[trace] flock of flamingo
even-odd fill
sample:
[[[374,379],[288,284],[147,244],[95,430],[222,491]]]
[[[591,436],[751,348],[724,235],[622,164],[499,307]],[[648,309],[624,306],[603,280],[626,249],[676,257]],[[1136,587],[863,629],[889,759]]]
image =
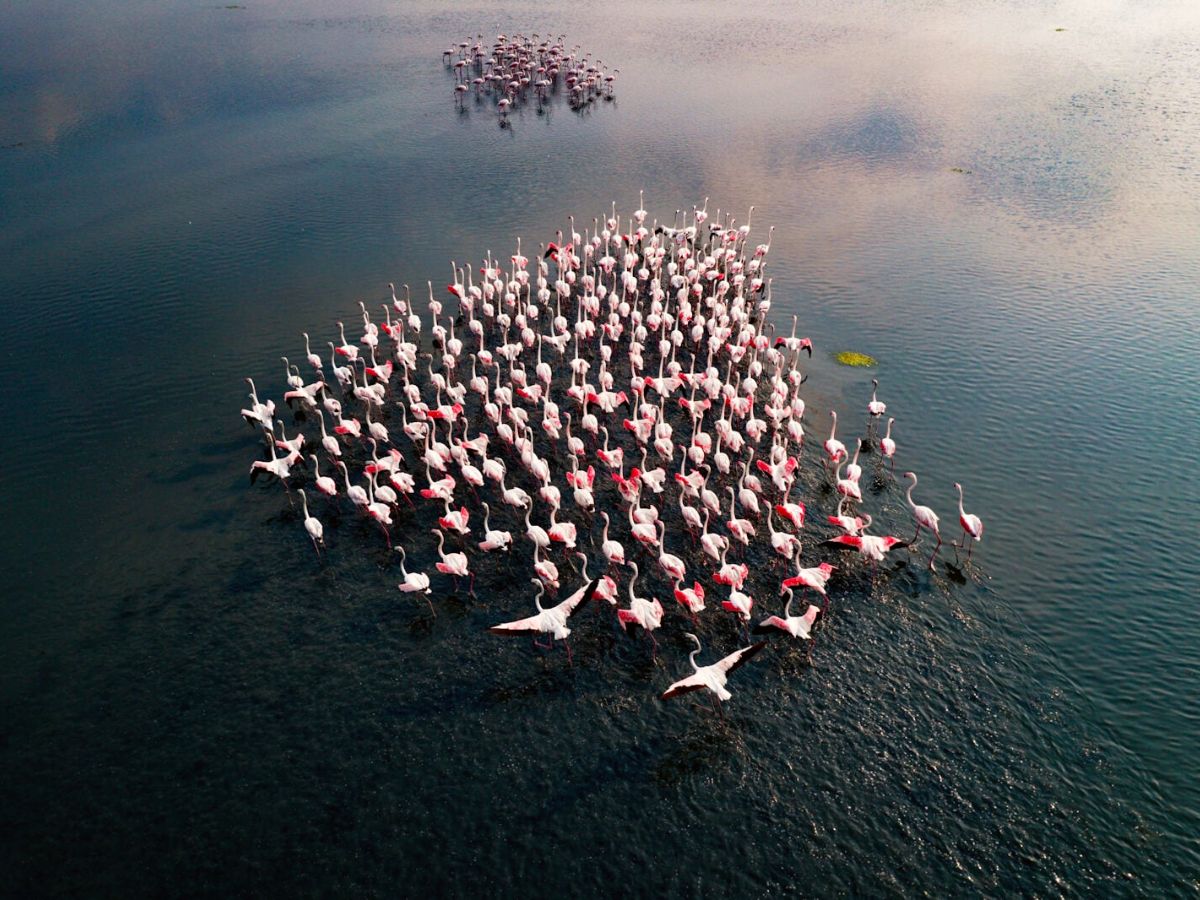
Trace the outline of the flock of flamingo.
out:
[[[831,563],[833,551],[853,551],[868,576],[891,554],[912,545],[925,530],[936,542],[927,563],[931,570],[943,542],[937,513],[913,499],[918,476],[904,472],[915,531],[910,539],[870,532],[873,517],[863,510],[861,453],[878,453],[875,478],[889,480],[898,451],[889,417],[882,438],[875,433],[888,408],[874,389],[865,409],[867,436],[848,447],[837,437],[838,414],[831,411],[829,437],[813,451],[806,439],[803,356],[813,354],[793,315],[789,333],[777,333],[768,320],[772,286],[765,269],[771,242],[752,244],[750,223],[707,212],[707,202],[667,224],[650,221],[642,205],[627,218],[612,209],[579,232],[574,219],[531,259],[518,247],[506,260],[487,255],[477,270],[454,265],[447,310],[430,285],[424,311],[406,288],[373,311],[362,302],[352,335],[339,321],[337,340],[316,346],[303,334],[307,372],[286,360],[286,401],[300,425],[291,434],[272,400],[261,401],[250,378],[250,403],[241,416],[262,435],[270,458],[253,461],[250,480],[269,475],[299,494],[306,534],[321,557],[326,533],[321,518],[351,507],[396,551],[401,592],[422,594],[435,618],[434,579],[467,579],[474,594],[476,562],[489,553],[530,568],[536,613],[489,628],[496,635],[524,635],[569,649],[573,618],[584,608],[610,609],[615,631],[646,634],[653,654],[663,624],[690,628],[692,673],[667,687],[662,698],[706,690],[717,707],[728,698],[727,677],[764,647],[750,633],[810,643],[828,606],[827,585],[847,562]],[[705,622],[714,636],[734,630],[745,643],[710,665],[695,663]],[[429,528],[437,544],[433,571],[410,570],[406,552]],[[962,541],[968,560],[984,529],[978,517],[964,511],[962,487],[956,484]],[[653,571],[664,590],[638,589]],[[813,521],[812,508],[828,498],[828,514]],[[805,542],[803,534],[831,529],[832,537]],[[602,557],[602,573],[588,575],[589,558]],[[567,590],[571,593],[549,606],[542,596]],[[528,561],[515,548],[524,539],[533,549]],[[671,616],[657,593],[675,600]]]
[[[443,63],[455,74],[455,103],[464,104],[468,93],[473,92],[477,98],[489,97],[494,100],[502,126],[507,124],[508,111],[532,100],[536,102],[539,110],[562,85],[566,88],[567,101],[572,109],[581,110],[599,99],[611,100],[618,69],[607,69],[600,59],[594,60],[577,46],[567,50],[562,35],[553,41],[532,36],[498,34],[488,50],[480,34],[473,40],[464,40],[442,52]]]

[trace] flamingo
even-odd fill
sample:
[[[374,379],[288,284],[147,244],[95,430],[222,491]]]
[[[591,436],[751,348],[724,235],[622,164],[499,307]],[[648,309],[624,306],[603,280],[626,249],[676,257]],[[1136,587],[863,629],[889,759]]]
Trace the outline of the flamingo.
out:
[[[632,537],[643,545],[652,548],[658,544],[658,533],[653,523],[638,521],[635,515],[634,506],[629,507],[629,518]]]
[[[731,699],[732,695],[726,688],[729,675],[752,658],[766,646],[765,640],[736,650],[712,664],[702,667],[697,665],[695,658],[702,648],[700,641],[694,634],[685,633],[695,644],[697,648],[689,654],[689,660],[693,669],[693,674],[675,682],[660,696],[663,701],[692,691],[707,690],[718,701],[723,702]]]
[[[983,523],[977,515],[965,512],[963,506],[963,490],[961,484],[956,482],[954,486],[958,493],[959,521],[963,531],[962,543],[966,545],[969,537],[972,541],[968,546],[968,555],[967,559],[969,562],[973,549],[973,545],[981,540],[983,532]],[[957,553],[958,546],[955,544]]]
[[[803,568],[798,565],[796,575],[783,581],[780,594],[798,585],[810,588],[822,596],[827,596],[825,587],[836,567],[823,561],[817,567]]]
[[[768,506],[767,523],[772,547],[781,557],[791,560],[800,546],[800,541],[797,537],[786,532],[775,530],[773,522],[774,507]]]
[[[259,402],[254,383],[252,379],[246,378],[250,386],[251,405],[249,409],[242,409],[241,414],[249,424],[253,425],[257,424],[266,432],[273,434],[274,429],[273,420],[275,405],[273,400],[268,400],[265,404]]]
[[[694,581],[692,588],[681,588],[681,580],[677,579],[674,584],[674,595],[677,601],[687,610],[695,621],[697,614],[705,609],[704,597],[705,592],[700,582]]]
[[[400,554],[401,562],[401,572],[403,579],[398,585],[399,590],[406,593],[423,592],[432,614],[436,617],[436,612],[428,596],[431,592],[429,575],[421,572],[407,572],[406,567],[406,556],[404,547],[398,545],[393,549]]]
[[[343,472],[347,496],[356,507],[366,510],[371,501],[365,489],[358,485],[352,485],[349,480],[348,469],[344,462],[339,461],[334,464],[340,466]]]
[[[320,557],[320,549],[323,545],[323,526],[320,520],[315,517],[309,515],[306,494],[302,488],[299,491],[302,503],[304,520],[304,527],[312,541],[314,548]]]
[[[562,543],[566,549],[574,549],[576,544],[577,530],[575,524],[568,522],[559,523],[556,519],[557,507],[551,506],[551,526],[548,532],[551,541]]]
[[[306,332],[302,334],[305,342],[305,350],[308,363],[319,372],[323,367],[323,363],[321,359],[317,354],[313,353],[310,347],[309,336]]]
[[[623,630],[630,624],[636,624],[643,628],[650,637],[653,645],[657,646],[653,633],[661,624],[664,611],[661,604],[657,598],[651,599],[635,596],[635,584],[638,578],[638,568],[636,563],[630,561],[629,565],[633,572],[628,587],[628,594],[630,602],[630,609],[618,609],[618,620]]]
[[[883,536],[860,534],[843,534],[822,542],[820,546],[827,546],[841,549],[848,547],[856,549],[864,557],[874,562],[882,561],[888,552],[897,548],[909,546],[909,543],[893,536]]]
[[[783,518],[789,521],[797,528],[803,528],[806,515],[806,506],[802,503],[795,503],[785,500],[775,506],[775,510]]]
[[[617,584],[609,575],[605,574],[596,579],[597,587],[592,595],[594,599],[607,601],[612,606],[617,606]],[[581,552],[574,555],[581,561],[581,574],[586,582],[592,580],[587,573],[587,556]]]
[[[731,587],[729,599],[722,601],[722,607],[726,610],[734,613],[745,623],[749,622],[754,601],[752,597],[735,587]]]
[[[916,504],[912,498],[912,493],[918,482],[916,474],[912,472],[905,472],[904,477],[912,481],[906,492],[907,501],[912,513],[916,527],[913,537],[909,543],[915,542],[922,528],[934,533],[937,538],[937,543],[931,555],[929,562],[931,572],[934,568],[934,560],[942,541],[939,529],[939,519],[937,515],[930,507]]]
[[[723,535],[708,532],[707,527],[712,513],[706,509],[700,539],[701,547],[706,554],[716,561],[721,562],[724,554],[729,550],[729,540]]]
[[[471,580],[469,589],[469,593],[473,593],[474,573],[470,571],[466,555],[460,552],[444,553],[444,532],[438,529],[432,529],[438,540],[438,546],[437,550],[440,560],[434,566],[439,572],[452,575],[456,581],[458,577],[469,576]]]
[[[683,580],[686,575],[686,568],[682,560],[678,557],[665,551],[665,523],[659,519],[658,543],[661,549],[657,562],[669,578],[679,581]]]
[[[541,547],[535,543],[534,556],[534,562],[533,567],[535,572],[547,585],[556,590],[559,586],[559,575],[557,567],[551,560],[542,560],[540,557]]]
[[[753,629],[755,634],[761,634],[770,633],[774,628],[783,631],[792,637],[811,641],[811,630],[820,611],[818,606],[810,604],[803,616],[791,616],[791,609],[794,597],[793,590],[786,589],[787,599],[783,617],[771,616],[761,622]]]
[[[837,491],[843,498],[856,501],[861,501],[862,497],[860,487],[856,481],[841,476],[842,467],[846,464],[846,458],[843,456],[836,462],[835,467],[834,474]]]
[[[550,536],[546,530],[540,526],[531,523],[531,506],[526,506],[525,511],[526,535],[534,544],[536,548],[543,549],[548,549],[551,542]]]
[[[857,485],[861,477],[862,470],[858,463],[860,452],[862,448],[862,441],[857,441],[855,452],[852,459],[846,463],[846,479]]]
[[[484,540],[479,543],[479,548],[486,552],[499,549],[508,550],[511,546],[513,538],[510,532],[501,530],[491,530],[489,521],[490,509],[485,501],[482,505],[484,512]]]
[[[318,417],[322,436],[321,441],[323,447],[329,455],[335,458],[340,458],[342,454],[342,450],[337,438],[327,433],[323,411],[318,410]]]
[[[750,543],[750,537],[755,535],[756,531],[753,525],[749,520],[736,518],[736,500],[733,486],[728,486],[731,502],[730,520],[726,524],[734,538],[747,547]]]
[[[891,437],[891,430],[894,420],[894,416],[888,419],[885,436],[881,439],[880,443],[882,456],[890,460],[892,469],[894,469],[894,457],[897,448],[895,442]]]
[[[617,565],[625,565],[625,552],[623,546],[618,542],[609,538],[609,517],[607,512],[602,512],[601,517],[604,523],[602,537],[602,552],[608,560],[610,564]]]
[[[839,528],[848,535],[857,535],[861,533],[872,524],[872,517],[868,514],[851,518],[843,513],[843,502],[840,500],[836,516],[827,516],[827,521]]]
[[[336,496],[337,492],[337,488],[336,483],[332,477],[320,475],[318,458],[314,453],[309,456],[314,465],[315,481],[315,486],[319,491],[327,496]]]
[[[293,451],[283,457],[276,455],[276,445],[272,441],[269,445],[272,459],[268,461],[258,460],[253,461],[250,470],[250,480],[252,485],[256,480],[260,471],[276,477],[287,487],[287,479],[291,473],[291,465],[303,458],[298,451]]]
[[[839,459],[847,456],[847,452],[845,446],[841,441],[836,439],[837,415],[836,411],[831,411],[832,423],[830,436],[823,445],[830,463],[836,463]]]
[[[713,580],[718,583],[739,589],[744,583],[749,573],[748,566],[744,563],[736,565],[725,561],[728,548],[727,544],[721,555],[721,567],[713,576]]]
[[[703,526],[703,521],[698,511],[693,507],[687,505],[684,501],[684,493],[680,492],[678,503],[680,511],[686,526],[690,529],[699,531]]]
[[[877,419],[885,413],[887,408],[885,403],[878,401],[876,396],[878,384],[878,379],[872,379],[873,390],[871,399],[867,406],[868,412],[872,417]]]
[[[501,635],[528,635],[548,634],[551,639],[551,646],[554,640],[563,640],[570,656],[569,644],[565,643],[572,631],[567,622],[585,600],[593,594],[598,586],[598,580],[588,583],[554,606],[547,608],[543,607],[541,600],[545,589],[541,581],[534,579],[530,579],[537,589],[535,604],[538,611],[535,615],[517,620],[503,623],[487,628],[490,633]]]
[[[445,514],[437,519],[441,528],[461,534],[469,534],[471,530],[468,525],[469,513],[465,505],[459,510],[450,510],[449,501],[445,501]]]
[[[385,536],[388,546],[391,546],[389,529],[392,523],[390,506],[385,502],[376,499],[374,474],[368,483],[368,501],[366,508],[368,515],[378,523]]]

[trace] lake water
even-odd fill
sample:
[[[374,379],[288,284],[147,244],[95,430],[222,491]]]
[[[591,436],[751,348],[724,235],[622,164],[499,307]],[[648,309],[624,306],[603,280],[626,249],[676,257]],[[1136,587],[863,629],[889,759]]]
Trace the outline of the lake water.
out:
[[[761,895],[769,893],[1195,893],[1200,866],[1200,587],[1197,386],[1200,382],[1200,8],[1190,2],[445,4],[392,2],[47,3],[0,9],[0,372],[8,437],[2,447],[4,591],[0,603],[0,866],[11,894],[446,893]],[[922,474],[920,498],[955,523],[954,480],[987,524],[976,567],[962,580],[908,566],[868,596],[844,592],[813,653],[748,667],[724,723],[687,703],[664,707],[654,697],[685,663],[683,643],[667,643],[657,667],[637,643],[582,643],[573,670],[481,629],[528,601],[496,572],[475,601],[443,596],[436,624],[397,591],[394,559],[343,521],[327,564],[319,567],[280,491],[245,483],[256,441],[238,416],[248,374],[278,398],[284,353],[302,361],[301,330],[334,338],[334,322],[386,297],[385,282],[445,284],[451,260],[473,262],[618,206],[634,210],[640,188],[659,219],[702,202],[776,228],[771,256],[777,322],[796,313],[813,341],[809,433],[822,436],[829,408],[863,410],[874,373],[893,414],[904,466]],[[563,34],[621,69],[614,100],[580,114],[521,110],[503,131],[486,107],[456,111],[439,53],[449,42],[502,30]],[[877,356],[875,373],[836,366],[841,348]],[[877,501],[903,524],[902,495],[889,487]]]

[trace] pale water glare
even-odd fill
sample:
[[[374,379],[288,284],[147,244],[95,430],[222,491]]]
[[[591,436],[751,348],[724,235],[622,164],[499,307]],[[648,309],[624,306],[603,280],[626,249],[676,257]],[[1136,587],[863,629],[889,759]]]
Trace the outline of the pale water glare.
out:
[[[1200,7],[1191,2],[704,2],[470,5],[392,2],[60,3],[0,7],[0,381],[5,387],[0,684],[0,868],[13,895],[184,893],[600,893],[735,895],[771,893],[1187,893],[1200,873],[1200,588],[1197,387],[1200,382]],[[335,338],[334,322],[384,298],[386,282],[442,285],[458,264],[547,240],[577,218],[634,208],[640,188],[659,220],[702,201],[773,231],[775,321],[797,314],[813,342],[808,433],[822,436],[833,406],[858,430],[874,374],[894,416],[903,467],[920,472],[923,496],[953,525],[957,480],[988,530],[965,583],[910,567],[870,596],[843,603],[820,636],[812,668],[793,660],[746,668],[725,729],[687,704],[666,708],[655,699],[688,648],[670,646],[659,669],[633,644],[583,643],[573,671],[482,631],[529,598],[494,571],[476,603],[444,594],[435,628],[395,588],[396,564],[345,516],[321,568],[280,491],[246,484],[256,440],[237,415],[247,374],[278,398],[284,355],[303,357],[302,331]],[[456,109],[439,53],[450,42],[504,30],[565,35],[621,69],[615,99],[588,112],[520,110],[502,131],[490,106]],[[873,374],[835,365],[842,348],[878,357]],[[891,486],[874,500],[895,523],[906,523],[902,496]]]

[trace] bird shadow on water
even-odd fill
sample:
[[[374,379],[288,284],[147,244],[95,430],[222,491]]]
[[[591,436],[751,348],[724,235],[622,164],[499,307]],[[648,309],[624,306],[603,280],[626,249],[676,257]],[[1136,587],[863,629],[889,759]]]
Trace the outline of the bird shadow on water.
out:
[[[574,690],[575,680],[572,673],[562,667],[544,666],[540,671],[523,680],[504,684],[491,684],[479,694],[480,701],[484,706],[491,707],[519,700],[558,694]]]
[[[818,654],[813,641],[806,641],[802,644],[795,641],[784,642],[778,640],[771,643],[770,655],[775,658],[778,675],[794,678],[802,678],[818,665]]]
[[[717,711],[707,702],[698,699],[692,701],[687,727],[672,739],[664,740],[657,758],[651,769],[653,780],[661,786],[675,786],[701,774],[717,774],[731,770],[735,764],[750,756],[744,732],[747,723],[735,714]]]

